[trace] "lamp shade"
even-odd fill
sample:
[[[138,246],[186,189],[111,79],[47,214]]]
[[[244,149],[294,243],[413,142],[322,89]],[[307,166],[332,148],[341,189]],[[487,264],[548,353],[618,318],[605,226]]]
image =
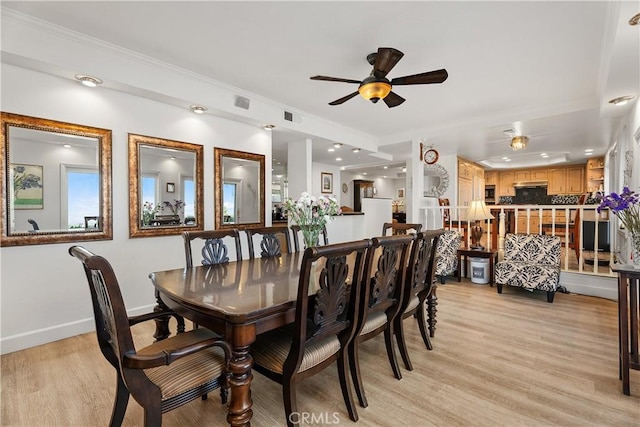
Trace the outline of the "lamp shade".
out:
[[[467,220],[472,221],[484,220],[489,219],[494,219],[494,216],[491,214],[489,209],[483,200],[473,200],[467,212]]]

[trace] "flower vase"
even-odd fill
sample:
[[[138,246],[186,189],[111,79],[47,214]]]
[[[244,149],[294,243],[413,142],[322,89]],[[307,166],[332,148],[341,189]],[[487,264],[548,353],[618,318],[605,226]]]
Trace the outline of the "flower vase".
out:
[[[631,254],[632,258],[632,262],[634,269],[640,270],[640,233],[630,233]]]
[[[319,241],[320,227],[309,226],[311,227],[301,227],[302,232],[304,241],[305,249],[311,247],[315,247],[319,245]]]

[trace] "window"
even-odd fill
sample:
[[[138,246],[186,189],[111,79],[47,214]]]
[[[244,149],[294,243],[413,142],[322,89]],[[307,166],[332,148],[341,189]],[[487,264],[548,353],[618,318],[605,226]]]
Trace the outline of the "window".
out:
[[[141,192],[142,206],[146,203],[151,203],[153,207],[157,206],[158,201],[157,197],[158,179],[157,174],[143,173],[142,178]]]
[[[100,179],[97,169],[93,168],[71,167],[66,167],[66,190],[62,193],[67,195],[67,204],[62,206],[63,208],[67,207],[67,224],[63,227],[69,229],[85,227],[84,216],[100,216],[100,201],[99,199],[100,189],[99,185]]]
[[[188,177],[186,176],[182,178],[182,199],[185,204],[184,209],[184,217],[195,217],[195,186],[194,182],[193,177]]]
[[[233,223],[237,222],[236,214],[237,206],[237,183],[224,182],[223,185],[223,223]]]

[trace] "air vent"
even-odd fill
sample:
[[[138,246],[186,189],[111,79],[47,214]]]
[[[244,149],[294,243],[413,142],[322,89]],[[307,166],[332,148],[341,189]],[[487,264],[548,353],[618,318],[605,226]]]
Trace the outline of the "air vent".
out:
[[[235,106],[241,108],[248,110],[250,106],[250,99],[240,96],[236,96],[235,99]]]
[[[516,135],[516,133],[514,129],[510,128],[508,129],[506,129],[502,130],[502,133],[510,137],[512,137]]]
[[[284,120],[291,122],[293,122],[293,114],[292,112],[284,111]]]

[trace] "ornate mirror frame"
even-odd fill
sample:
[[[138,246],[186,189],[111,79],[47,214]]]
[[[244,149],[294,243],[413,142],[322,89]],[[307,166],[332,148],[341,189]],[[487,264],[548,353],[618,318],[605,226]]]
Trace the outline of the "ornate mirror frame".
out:
[[[258,227],[264,227],[265,223],[265,155],[214,147],[215,169],[215,229],[224,229],[233,228],[242,229]],[[224,214],[223,207],[223,193],[222,189],[223,181],[223,161],[225,157],[259,162],[259,177],[260,181],[259,186],[259,222],[237,223],[233,223],[225,224],[223,218]]]
[[[173,235],[178,235],[185,231],[204,230],[203,170],[203,146],[201,145],[134,134],[128,134],[129,165],[129,194],[130,200],[129,233],[130,237],[147,237]],[[143,147],[161,148],[174,151],[185,151],[195,154],[194,179],[195,200],[194,205],[195,221],[190,225],[169,223],[155,226],[141,226],[143,221],[140,170],[141,161],[140,154]],[[162,188],[169,192],[176,191],[177,186],[175,182],[165,184],[161,182]]]
[[[112,134],[110,130],[4,112],[1,115],[2,136],[0,156],[3,165],[0,180],[0,186],[2,190],[1,201],[0,246],[16,246],[61,243],[95,240],[112,240],[112,194],[111,190],[112,144]],[[15,232],[11,226],[14,214],[9,198],[12,193],[10,185],[14,178],[11,169],[11,152],[12,148],[11,135],[11,128],[20,128],[86,138],[95,139],[97,146],[96,168],[99,175],[99,215],[94,219],[96,227],[88,228],[85,223],[85,228],[52,230],[38,229]],[[43,207],[48,202],[43,193]],[[59,193],[59,200],[63,199]]]
[[[434,187],[430,189],[424,189],[423,197],[441,197],[446,191],[449,185],[449,175],[446,169],[442,166],[438,164],[431,165],[424,165],[424,176],[437,176],[441,179],[439,185]]]

